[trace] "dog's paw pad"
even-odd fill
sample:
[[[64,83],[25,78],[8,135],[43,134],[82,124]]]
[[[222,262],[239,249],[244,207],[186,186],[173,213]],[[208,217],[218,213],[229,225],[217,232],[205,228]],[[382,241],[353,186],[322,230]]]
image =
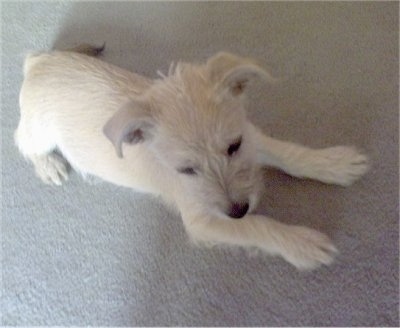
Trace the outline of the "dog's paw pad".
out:
[[[324,182],[336,184],[344,186],[349,186],[367,172],[369,168],[369,162],[368,157],[351,147],[341,146],[318,150],[318,158],[317,162],[320,164],[317,173],[319,179]]]
[[[63,181],[68,180],[68,172],[69,170],[67,161],[63,157],[53,153],[39,158],[34,161],[37,175],[47,184],[61,185]]]
[[[323,265],[328,265],[332,263],[338,251],[331,241],[326,235],[315,230],[304,227],[295,226],[291,226],[289,238],[283,254],[283,257],[289,262],[301,270],[311,270]]]

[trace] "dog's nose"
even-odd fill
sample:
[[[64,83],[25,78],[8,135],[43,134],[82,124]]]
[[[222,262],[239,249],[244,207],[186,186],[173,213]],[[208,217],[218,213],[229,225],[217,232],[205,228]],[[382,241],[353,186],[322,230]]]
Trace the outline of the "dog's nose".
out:
[[[231,218],[238,219],[244,217],[247,212],[249,208],[249,204],[247,203],[233,203],[231,207],[231,209],[229,215]]]

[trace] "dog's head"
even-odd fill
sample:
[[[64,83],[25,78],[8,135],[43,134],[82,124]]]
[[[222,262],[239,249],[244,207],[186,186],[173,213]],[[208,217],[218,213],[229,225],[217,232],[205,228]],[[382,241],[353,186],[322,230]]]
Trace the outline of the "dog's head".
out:
[[[205,65],[194,65],[181,63],[166,76],[155,81],[145,94],[117,112],[104,127],[105,134],[114,143],[118,156],[122,157],[122,143],[133,144],[144,141],[161,163],[170,169],[170,174],[185,187],[186,196],[196,203],[234,218],[241,218],[256,205],[260,188],[260,169],[257,164],[255,144],[251,134],[251,130],[244,107],[244,98],[248,84],[256,77],[271,78],[268,74],[251,60],[224,53],[220,53],[209,59]]]

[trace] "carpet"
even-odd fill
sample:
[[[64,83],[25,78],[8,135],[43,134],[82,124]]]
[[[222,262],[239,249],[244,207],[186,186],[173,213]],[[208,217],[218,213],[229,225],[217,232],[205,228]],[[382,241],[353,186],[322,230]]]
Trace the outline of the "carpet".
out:
[[[1,324],[7,326],[353,326],[399,326],[399,231],[398,214],[399,188],[398,76],[399,4],[395,2],[42,2],[6,2],[1,2],[1,66],[2,88],[1,117],[2,186],[1,265],[2,273]],[[273,170],[265,172],[265,190],[258,212],[288,223],[305,225],[328,233],[341,252],[334,265],[311,272],[300,272],[279,258],[248,255],[244,250],[224,248],[203,249],[190,245],[179,217],[156,198],[95,180],[85,181],[76,173],[61,187],[46,186],[35,176],[32,166],[19,155],[13,141],[13,133],[19,120],[18,95],[22,79],[23,58],[28,51],[67,47],[84,42],[101,44],[106,41],[103,60],[154,78],[158,69],[165,72],[172,61],[203,61],[218,51],[223,50],[258,59],[275,76],[284,80],[277,85],[255,84],[249,94],[249,117],[264,131],[279,139],[288,140],[317,148],[343,144],[358,146],[371,157],[372,168],[364,178],[347,189],[294,178]]]

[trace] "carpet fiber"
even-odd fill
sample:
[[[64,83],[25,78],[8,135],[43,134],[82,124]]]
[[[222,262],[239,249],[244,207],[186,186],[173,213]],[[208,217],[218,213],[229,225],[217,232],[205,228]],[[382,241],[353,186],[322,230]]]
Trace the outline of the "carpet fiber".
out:
[[[1,109],[2,191],[2,288],[1,303],[2,325],[183,326],[398,326],[399,227],[398,222],[398,2],[210,2],[206,3],[84,2],[2,2],[2,105]],[[221,49],[254,57],[283,81],[274,87],[258,82],[249,93],[249,116],[261,128],[275,137],[317,147],[345,144],[357,146],[370,156],[373,168],[364,178],[348,189],[316,182],[299,180],[273,170],[265,172],[265,190],[259,212],[285,222],[313,227],[329,234],[341,252],[333,266],[302,274],[281,259],[264,256],[250,256],[242,250],[222,248],[208,249],[196,248],[189,243],[179,218],[155,198],[95,180],[85,181],[76,174],[62,187],[47,186],[35,177],[32,166],[19,155],[13,143],[13,134],[19,119],[18,98],[24,56],[28,51],[75,45],[82,41],[107,44],[103,60],[154,78],[158,69],[166,72],[171,61],[202,61]]]

